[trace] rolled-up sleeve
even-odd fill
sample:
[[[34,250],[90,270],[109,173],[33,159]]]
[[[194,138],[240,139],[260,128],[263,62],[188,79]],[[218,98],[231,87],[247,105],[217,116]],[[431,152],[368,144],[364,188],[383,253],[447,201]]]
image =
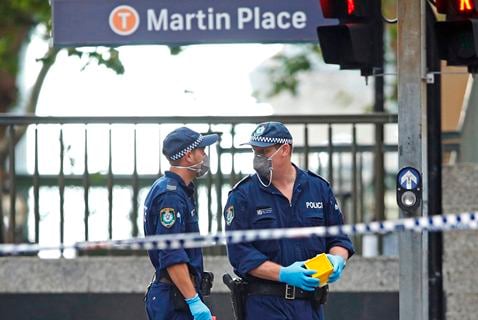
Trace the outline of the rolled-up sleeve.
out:
[[[184,233],[185,231],[185,218],[183,215],[187,212],[185,204],[177,194],[172,193],[164,196],[154,205],[154,213],[156,221],[156,235],[162,235]],[[158,250],[159,262],[159,269],[165,269],[172,265],[180,263],[189,263],[190,259],[183,248],[179,249]]]
[[[334,195],[330,187],[329,186],[328,191],[326,210],[326,226],[340,225],[344,224],[344,220],[343,215],[338,204]],[[344,248],[348,251],[349,259],[355,252],[352,242],[348,236],[343,234],[338,235],[326,237],[326,247],[327,253],[333,246],[339,246]]]

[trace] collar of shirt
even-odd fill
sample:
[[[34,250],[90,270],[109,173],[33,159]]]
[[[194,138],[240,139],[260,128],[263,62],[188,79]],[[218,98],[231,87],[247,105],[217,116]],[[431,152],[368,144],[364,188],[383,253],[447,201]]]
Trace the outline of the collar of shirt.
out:
[[[179,175],[175,173],[170,171],[166,171],[165,174],[166,177],[176,180],[187,193],[190,196],[194,194],[195,186],[192,182],[188,185],[185,184],[183,180]]]

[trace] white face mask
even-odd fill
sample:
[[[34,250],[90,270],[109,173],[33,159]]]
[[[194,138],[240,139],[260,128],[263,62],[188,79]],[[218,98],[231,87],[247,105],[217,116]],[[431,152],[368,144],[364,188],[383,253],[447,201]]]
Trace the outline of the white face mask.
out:
[[[271,185],[272,179],[272,174],[273,168],[272,163],[272,159],[284,145],[281,145],[270,157],[266,157],[263,155],[254,155],[253,166],[253,167],[260,182],[264,187],[268,187]],[[269,182],[266,184],[264,183],[262,179]]]
[[[209,171],[210,165],[209,158],[207,154],[205,154],[203,160],[202,159],[199,163],[189,166],[174,166],[172,167],[187,169],[196,172],[196,177],[201,177],[205,175]]]

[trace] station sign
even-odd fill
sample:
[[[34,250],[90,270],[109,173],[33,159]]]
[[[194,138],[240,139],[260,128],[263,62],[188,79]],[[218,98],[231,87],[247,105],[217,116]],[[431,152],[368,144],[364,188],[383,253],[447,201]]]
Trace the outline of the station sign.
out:
[[[318,42],[316,27],[338,23],[333,19],[324,19],[319,0],[145,0],[52,0],[53,32],[54,45],[58,47],[77,46],[95,46],[102,45],[109,46],[139,44],[157,44],[180,45],[204,43],[272,43],[303,42]]]

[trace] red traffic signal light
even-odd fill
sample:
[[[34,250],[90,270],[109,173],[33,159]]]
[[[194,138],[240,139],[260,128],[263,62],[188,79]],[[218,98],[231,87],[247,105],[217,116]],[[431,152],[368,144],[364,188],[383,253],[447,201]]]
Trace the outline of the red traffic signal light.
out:
[[[471,1],[473,0],[462,0],[458,1],[460,2],[458,9],[459,12],[462,13],[467,13],[472,11],[473,9],[474,11],[474,3]]]
[[[319,29],[319,37],[324,61],[329,64],[340,64],[342,69],[359,69],[363,66],[370,65],[374,59],[372,55],[373,39],[370,35],[373,31],[371,27],[367,25],[363,25],[356,23],[350,23],[341,25],[324,27]]]
[[[359,18],[366,17],[370,16],[372,12],[369,7],[369,2],[376,1],[358,0],[320,0],[322,11],[325,18],[335,18],[339,19],[348,18]]]
[[[478,0],[436,0],[436,4],[438,12],[445,13],[447,21],[436,22],[436,29],[438,48],[440,58],[446,60],[448,65],[461,66],[468,66],[469,72],[478,73]]]
[[[339,19],[339,25],[319,26],[317,29],[319,41],[323,56],[325,62],[331,64],[339,64],[342,69],[360,69],[362,74],[366,76],[373,74],[373,68],[380,68],[382,64],[383,46],[383,23],[381,13],[381,0],[320,0],[324,17]]]
[[[439,13],[447,14],[448,18],[456,16],[467,16],[474,15],[478,13],[478,0],[436,0],[436,8]]]
[[[469,67],[470,72],[474,72],[478,71],[478,19],[465,19],[467,20],[455,21],[437,22],[436,26],[437,32],[440,36],[440,40],[438,41],[439,53],[440,58],[446,60],[448,65],[457,65],[455,66],[466,65]]]

